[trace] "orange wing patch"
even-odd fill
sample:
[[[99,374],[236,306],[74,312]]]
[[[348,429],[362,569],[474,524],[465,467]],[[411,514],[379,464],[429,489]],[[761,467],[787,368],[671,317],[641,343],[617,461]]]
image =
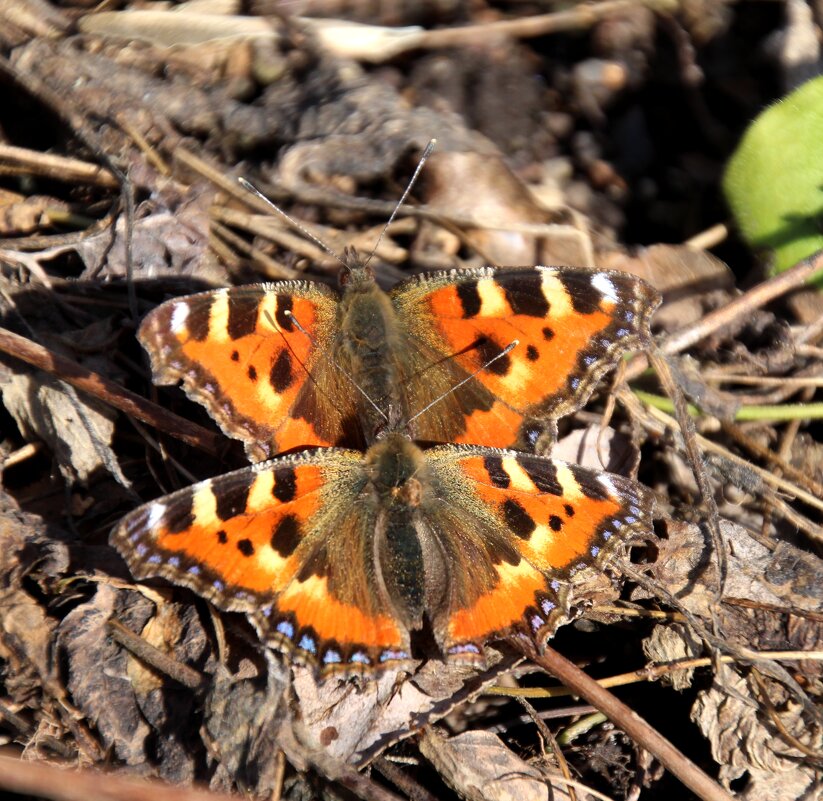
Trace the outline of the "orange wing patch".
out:
[[[379,589],[368,584],[375,572],[356,562],[363,543],[352,536],[350,521],[361,517],[353,502],[364,475],[362,453],[324,449],[285,457],[197,484],[135,510],[120,523],[110,538],[139,578],[159,576],[192,589],[225,610],[250,614],[265,641],[292,651],[301,659],[334,671],[340,665],[361,668],[409,658],[408,635],[382,599]],[[338,572],[355,577],[356,594],[369,600],[358,604],[338,594],[347,591],[345,581],[331,579]],[[340,572],[332,560],[351,566]]]

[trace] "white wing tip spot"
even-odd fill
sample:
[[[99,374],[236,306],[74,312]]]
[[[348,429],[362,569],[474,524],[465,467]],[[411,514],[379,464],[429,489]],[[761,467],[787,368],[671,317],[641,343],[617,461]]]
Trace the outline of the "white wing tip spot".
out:
[[[166,506],[161,503],[155,503],[150,508],[146,523],[147,528],[153,528],[159,525],[166,513]]]
[[[600,474],[597,478],[600,484],[606,489],[610,496],[615,497],[619,496],[619,493],[615,485],[611,479],[611,477],[605,474]]]
[[[616,288],[610,278],[605,273],[598,273],[592,276],[591,281],[592,286],[596,289],[609,301],[616,304],[619,300]]]
[[[181,302],[174,305],[171,317],[170,324],[172,331],[176,334],[181,333],[185,328],[189,312],[189,307],[187,303]]]

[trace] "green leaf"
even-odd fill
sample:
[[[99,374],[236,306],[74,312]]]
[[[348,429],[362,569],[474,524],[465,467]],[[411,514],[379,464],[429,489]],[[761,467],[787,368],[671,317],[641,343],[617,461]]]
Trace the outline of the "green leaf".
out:
[[[727,166],[723,181],[723,189],[741,234],[752,248],[773,251],[773,272],[781,272],[823,248],[823,76],[807,82],[760,114],[748,128]]]

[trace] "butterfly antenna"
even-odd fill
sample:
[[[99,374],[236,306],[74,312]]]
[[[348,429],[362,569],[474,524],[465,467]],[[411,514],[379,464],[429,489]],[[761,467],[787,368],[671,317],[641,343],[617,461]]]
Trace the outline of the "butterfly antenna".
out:
[[[404,191],[397,203],[387,222],[384,226],[371,252],[364,262],[364,267],[368,265],[374,256],[388,229],[394,220],[416,182],[425,163],[436,145],[437,140],[433,138],[429,142],[419,160],[415,170]]]
[[[245,189],[259,198],[284,219],[294,228],[299,231],[337,261],[345,268],[349,267],[346,261],[317,236],[312,233],[303,225],[292,217],[266,197],[255,187],[243,177],[238,177],[238,181]]]
[[[363,397],[388,424],[390,420],[388,416],[356,381],[353,376],[340,365],[332,359],[331,363],[355,388]],[[284,315],[288,316],[293,322],[296,328],[302,333],[314,344],[314,340],[308,331],[301,325],[299,321],[290,310],[285,310]],[[310,379],[319,387],[307,369]],[[294,352],[289,344],[289,349]]]
[[[474,372],[449,389],[444,392],[415,414],[409,418],[406,422],[407,427],[416,419],[422,415],[446,397],[457,390],[499,359],[505,356],[515,348],[519,344],[519,340],[515,339],[505,348],[499,353],[485,363]]]

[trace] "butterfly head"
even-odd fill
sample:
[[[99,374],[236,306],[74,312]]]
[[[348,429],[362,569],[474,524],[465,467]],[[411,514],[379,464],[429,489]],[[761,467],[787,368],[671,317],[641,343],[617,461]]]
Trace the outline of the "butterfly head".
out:
[[[360,285],[371,285],[374,281],[374,273],[370,266],[362,259],[354,247],[345,247],[341,261],[342,266],[338,274],[338,283],[341,288],[344,287],[351,288]]]

